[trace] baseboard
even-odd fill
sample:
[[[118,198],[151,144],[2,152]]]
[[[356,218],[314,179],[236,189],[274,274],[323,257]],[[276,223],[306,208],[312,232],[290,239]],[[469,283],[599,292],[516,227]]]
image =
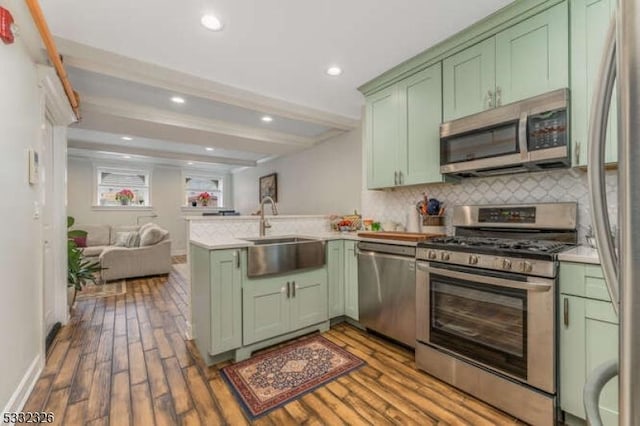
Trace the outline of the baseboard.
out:
[[[44,358],[42,354],[39,354],[32,362],[17,388],[4,408],[3,413],[10,412],[20,412],[26,403],[44,367]]]
[[[172,250],[171,253],[172,256],[182,256],[187,255],[187,250],[185,249],[181,249],[177,250]]]

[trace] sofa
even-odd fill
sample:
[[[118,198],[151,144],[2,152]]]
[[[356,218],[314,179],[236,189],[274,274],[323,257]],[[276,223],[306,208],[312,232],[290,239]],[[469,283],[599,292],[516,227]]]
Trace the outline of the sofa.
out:
[[[171,270],[171,242],[169,233],[161,228],[154,224],[147,224],[140,226],[130,225],[113,226],[107,225],[81,225],[74,225],[74,229],[87,231],[86,247],[82,247],[83,255],[90,259],[98,260],[102,267],[101,277],[103,281],[110,281],[120,279],[164,274],[168,274]],[[144,228],[153,227],[160,229],[162,237],[157,242],[152,240],[153,244],[130,247],[119,246],[118,238],[133,232],[143,234]]]

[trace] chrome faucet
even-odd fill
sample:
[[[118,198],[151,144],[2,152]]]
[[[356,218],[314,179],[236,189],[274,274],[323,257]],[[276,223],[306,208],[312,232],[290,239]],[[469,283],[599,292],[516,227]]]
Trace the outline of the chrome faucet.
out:
[[[266,229],[272,227],[265,218],[264,215],[264,205],[266,202],[270,202],[272,206],[272,215],[278,215],[278,211],[277,209],[276,202],[269,196],[265,196],[262,200],[260,206],[260,237],[266,236]]]

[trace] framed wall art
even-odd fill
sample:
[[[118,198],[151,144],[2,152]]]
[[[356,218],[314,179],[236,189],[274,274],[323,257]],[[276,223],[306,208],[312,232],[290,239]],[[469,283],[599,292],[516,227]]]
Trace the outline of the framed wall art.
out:
[[[277,173],[273,173],[268,175],[260,177],[259,180],[259,201],[261,202],[265,196],[270,196],[276,202],[278,201],[277,196]]]

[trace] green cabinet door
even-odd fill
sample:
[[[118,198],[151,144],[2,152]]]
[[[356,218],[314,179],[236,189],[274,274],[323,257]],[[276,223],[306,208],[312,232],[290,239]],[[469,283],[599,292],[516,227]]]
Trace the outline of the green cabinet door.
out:
[[[247,345],[286,333],[290,330],[290,311],[289,300],[287,296],[287,277],[278,276],[274,278],[266,278],[255,280],[246,280],[243,285],[243,344]]]
[[[348,240],[344,242],[345,247],[344,251],[345,285],[345,315],[357,321],[359,320],[358,301],[358,272],[357,249],[357,242]]]
[[[291,330],[296,330],[328,320],[328,305],[327,274],[326,269],[322,268],[292,276],[292,291],[290,300],[291,316]]]
[[[332,318],[344,315],[345,306],[344,269],[344,242],[341,240],[328,241],[327,248],[328,289],[329,305],[329,317]]]
[[[222,353],[240,347],[242,343],[242,275],[240,258],[241,250],[212,250],[211,255],[211,286],[210,301],[212,326],[211,327],[211,338],[212,344],[211,355]]]
[[[441,67],[439,63],[404,80],[398,84],[398,100],[400,115],[399,140],[403,142],[398,145],[398,166],[400,185],[411,185],[443,181],[440,172],[440,153],[439,128],[442,121],[442,100]]]
[[[496,105],[499,106],[561,88],[568,87],[569,78],[568,30],[569,26],[567,2],[563,2],[501,32],[496,35]]]
[[[491,37],[444,60],[442,72],[443,76],[443,110],[444,122],[476,113],[493,107],[493,98],[495,87],[495,38]]]
[[[398,108],[396,87],[393,86],[367,98],[366,107],[366,127],[365,132],[368,162],[368,189],[377,189],[395,186],[397,173],[396,162],[396,153],[399,141],[398,136]]]
[[[589,373],[606,361],[618,358],[618,321],[611,303],[598,300],[561,294],[560,343],[560,401],[562,410],[584,420],[583,388]],[[600,411],[604,425],[618,425],[618,381],[615,377],[604,387],[600,400]]]
[[[574,166],[587,166],[587,140],[592,98],[599,80],[598,75],[601,58],[604,53],[606,33],[614,13],[616,4],[616,0],[572,0],[571,7],[571,127],[574,155]],[[616,110],[617,104],[614,90],[614,97],[611,103],[605,158],[608,163],[617,162],[617,117]]]

